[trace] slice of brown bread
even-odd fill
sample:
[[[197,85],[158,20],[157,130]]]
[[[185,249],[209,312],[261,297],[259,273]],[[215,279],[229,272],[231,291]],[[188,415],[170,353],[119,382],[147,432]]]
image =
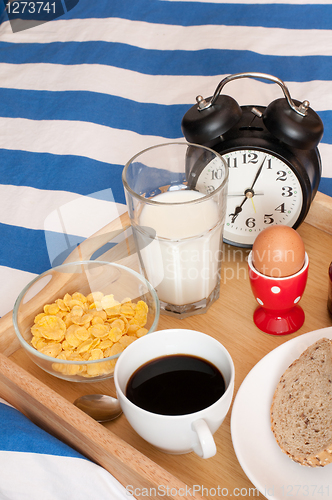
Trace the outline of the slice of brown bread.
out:
[[[271,408],[271,428],[280,447],[292,460],[306,466],[316,467],[326,465],[332,461],[332,345],[329,339],[323,338],[316,342],[304,351],[300,357],[290,365],[280,379],[275,391]]]

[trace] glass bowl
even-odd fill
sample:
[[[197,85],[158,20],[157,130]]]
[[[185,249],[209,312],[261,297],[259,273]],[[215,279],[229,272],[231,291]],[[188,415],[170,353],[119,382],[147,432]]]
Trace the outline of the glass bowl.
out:
[[[130,269],[118,264],[99,261],[83,261],[59,265],[39,275],[24,288],[16,300],[13,311],[13,322],[15,331],[20,343],[31,360],[47,373],[64,380],[78,382],[94,382],[113,377],[116,360],[127,345],[141,336],[154,331],[159,321],[160,307],[156,292],[143,276]]]

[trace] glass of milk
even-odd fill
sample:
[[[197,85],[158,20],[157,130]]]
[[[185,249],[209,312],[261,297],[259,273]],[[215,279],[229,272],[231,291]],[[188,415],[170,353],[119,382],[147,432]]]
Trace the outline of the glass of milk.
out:
[[[200,313],[205,313],[209,307],[219,296],[222,255],[223,228],[225,220],[228,178],[228,168],[221,156],[209,148],[191,144],[174,142],[155,146],[138,153],[124,167],[122,178],[137,251],[142,272],[155,289],[159,298],[162,312],[181,318]]]

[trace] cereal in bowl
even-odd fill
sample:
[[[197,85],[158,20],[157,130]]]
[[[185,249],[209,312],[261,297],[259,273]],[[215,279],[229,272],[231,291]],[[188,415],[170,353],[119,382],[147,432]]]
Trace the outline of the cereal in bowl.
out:
[[[148,306],[144,301],[140,300],[136,303],[127,297],[120,302],[115,300],[113,295],[105,295],[100,292],[93,292],[86,296],[76,291],[71,295],[67,293],[63,298],[57,299],[54,303],[45,305],[42,312],[35,317],[34,324],[31,329],[32,336],[31,343],[33,347],[43,354],[59,359],[80,362],[96,360],[101,360],[101,362],[87,365],[81,364],[69,364],[53,363],[52,368],[67,375],[80,375],[84,377],[92,377],[112,373],[117,359],[102,361],[104,359],[119,354],[132,342],[149,332],[145,327],[147,320]]]

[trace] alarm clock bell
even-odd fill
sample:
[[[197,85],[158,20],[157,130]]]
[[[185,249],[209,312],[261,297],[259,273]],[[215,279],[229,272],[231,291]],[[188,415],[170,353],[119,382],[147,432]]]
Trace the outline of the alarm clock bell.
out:
[[[283,90],[285,97],[272,101],[266,108],[262,116],[264,124],[270,133],[285,143],[295,148],[306,149],[313,149],[319,144],[323,134],[323,124],[316,112],[311,109],[308,101],[293,101],[285,84],[279,78],[261,73],[239,73],[224,78],[218,86],[213,96],[205,99],[201,95],[196,98],[197,104],[190,108],[184,116],[182,122],[182,131],[188,142],[208,145],[212,146],[223,134],[231,129],[240,120],[242,113],[241,108],[233,98],[220,92],[227,83],[240,78],[257,78],[270,80],[278,84]]]

